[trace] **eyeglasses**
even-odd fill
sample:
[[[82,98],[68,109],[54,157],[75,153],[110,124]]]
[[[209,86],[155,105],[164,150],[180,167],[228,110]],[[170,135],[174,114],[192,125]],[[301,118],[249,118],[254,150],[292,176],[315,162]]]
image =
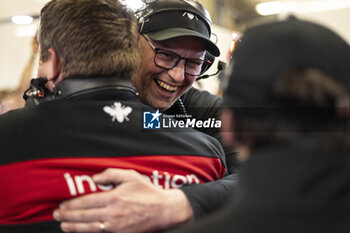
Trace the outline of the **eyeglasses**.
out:
[[[171,51],[165,49],[157,48],[152,44],[146,36],[142,35],[151,48],[155,51],[154,62],[158,67],[169,70],[172,69],[177,66],[179,62],[181,59],[185,60],[185,73],[192,76],[198,76],[202,74],[211,63],[209,60],[195,59],[186,58],[179,55]]]

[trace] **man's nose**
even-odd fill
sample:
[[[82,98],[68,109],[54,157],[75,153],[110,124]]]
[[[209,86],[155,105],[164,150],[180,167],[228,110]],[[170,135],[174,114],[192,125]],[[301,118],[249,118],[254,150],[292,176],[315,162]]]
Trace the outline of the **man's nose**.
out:
[[[183,60],[181,59],[177,65],[173,68],[168,70],[169,77],[170,75],[176,83],[178,83],[182,82],[185,78],[185,60]]]

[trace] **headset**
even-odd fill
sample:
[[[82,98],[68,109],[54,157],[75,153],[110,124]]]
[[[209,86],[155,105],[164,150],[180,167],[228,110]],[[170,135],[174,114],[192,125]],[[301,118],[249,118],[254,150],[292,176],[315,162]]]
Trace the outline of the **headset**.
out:
[[[181,11],[191,12],[201,19],[201,21],[205,23],[210,33],[211,33],[211,20],[209,12],[196,0],[141,0],[146,4],[134,13],[138,21],[138,29],[139,34],[144,33],[144,23],[148,21],[151,17],[157,14],[162,12]]]
[[[25,100],[25,106],[36,106],[42,103],[51,101],[55,99],[55,97],[54,93],[49,90],[46,86],[46,84],[48,80],[44,78],[36,78],[31,80],[30,87],[25,91],[23,95],[23,99]]]
[[[196,0],[143,0],[144,6],[139,9],[135,13],[138,23],[138,33],[141,34],[146,33],[149,29],[147,24],[152,16],[163,12],[180,11],[189,12],[198,17],[201,21],[205,23],[207,29],[211,35],[215,35],[217,39],[217,36],[211,32],[211,20],[209,12]],[[175,108],[177,113],[180,113],[186,115],[187,113],[186,109],[181,98],[184,98],[184,94],[182,97],[177,99],[171,109]],[[213,74],[199,76],[196,80],[206,79],[217,74],[221,71],[225,69],[226,65],[223,61],[218,61],[217,72]],[[206,51],[205,59],[209,61],[209,65],[202,68],[202,73],[206,72],[215,62],[215,56]]]
[[[76,77],[72,77],[63,81],[56,86],[52,92],[46,86],[48,80],[44,78],[40,78],[32,79],[30,86],[24,93],[23,97],[26,101],[25,106],[28,107],[36,106],[46,102],[55,101],[53,100],[71,99],[79,96],[93,93],[101,91],[126,91],[131,93],[136,96],[136,90],[128,78],[109,76],[102,76],[104,77],[94,78]]]
[[[213,33],[211,33],[211,20],[209,12],[196,0],[143,0],[144,6],[135,12],[135,15],[138,21],[138,33],[141,34],[149,32],[152,32],[152,25],[146,25],[151,19],[154,16],[160,13],[176,11],[182,11],[191,13],[200,20],[205,23],[207,29],[211,35],[217,36]],[[209,62],[208,66],[202,68],[202,73],[206,72],[215,62],[215,57],[207,51],[205,56],[205,60]],[[208,75],[204,75],[197,78],[197,80],[204,79],[217,74],[221,71],[225,69],[226,65],[223,61],[219,61],[216,73]]]
[[[212,74],[208,74],[197,77],[196,80],[197,81],[204,79],[206,79],[212,76],[214,76],[218,74],[220,72],[225,70],[226,68],[226,63],[222,61],[219,60],[217,66],[217,70],[216,72]],[[208,52],[206,55],[206,59],[210,59],[210,56],[215,57],[210,54],[208,56]],[[204,72],[209,69],[212,64],[204,71]],[[214,60],[212,61],[213,63],[215,58],[211,58]]]

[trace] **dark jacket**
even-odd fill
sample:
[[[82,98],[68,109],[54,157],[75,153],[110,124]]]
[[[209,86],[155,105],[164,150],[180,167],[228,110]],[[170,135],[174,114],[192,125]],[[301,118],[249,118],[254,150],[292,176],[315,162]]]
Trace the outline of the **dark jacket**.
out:
[[[222,142],[220,130],[215,128],[198,128],[196,129],[215,138],[223,145],[227,165],[229,174],[223,178],[209,183],[205,183],[198,185],[189,185],[181,187],[182,191],[186,194],[192,206],[196,220],[207,215],[215,212],[227,204],[227,200],[237,188],[237,173],[239,165],[236,155],[236,151],[235,148],[225,146]],[[197,119],[206,120],[211,118],[216,119],[220,119],[220,115],[223,107],[223,101],[220,97],[213,95],[206,91],[202,91],[194,88],[192,88],[181,97],[181,102],[176,102],[171,108],[166,111],[166,113],[171,115],[182,114],[187,114]]]
[[[90,180],[92,175],[110,167],[134,169],[150,177],[151,182],[166,188],[172,188],[187,184],[213,181],[224,176],[226,172],[223,152],[219,142],[209,136],[191,129],[166,131],[160,130],[143,130],[143,112],[155,111],[136,100],[135,90],[128,81],[110,77],[106,79],[99,77],[97,78],[81,78],[67,79],[58,85],[55,100],[42,103],[37,106],[16,110],[0,116],[0,146],[1,150],[0,169],[1,198],[0,211],[0,232],[60,232],[58,225],[52,218],[52,211],[64,200],[88,193],[105,190],[107,187],[97,186]],[[160,175],[155,178],[155,173]]]
[[[231,200],[231,204],[223,211],[199,222],[173,232],[179,233],[206,232],[254,233],[258,232],[265,233],[321,233],[346,233],[350,231],[350,150],[340,146],[326,149],[324,143],[313,137],[301,137],[292,141],[267,145],[253,151],[251,156],[247,163],[242,166],[240,172],[240,182],[237,195]]]

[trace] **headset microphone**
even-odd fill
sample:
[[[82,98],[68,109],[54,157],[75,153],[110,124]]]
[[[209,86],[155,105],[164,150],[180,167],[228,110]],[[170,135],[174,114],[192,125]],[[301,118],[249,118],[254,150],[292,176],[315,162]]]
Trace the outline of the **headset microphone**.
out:
[[[215,76],[216,75],[221,71],[225,70],[226,66],[226,63],[222,61],[218,61],[217,70],[217,72],[213,74],[205,75],[203,75],[197,78],[196,81],[208,78],[212,76]]]

